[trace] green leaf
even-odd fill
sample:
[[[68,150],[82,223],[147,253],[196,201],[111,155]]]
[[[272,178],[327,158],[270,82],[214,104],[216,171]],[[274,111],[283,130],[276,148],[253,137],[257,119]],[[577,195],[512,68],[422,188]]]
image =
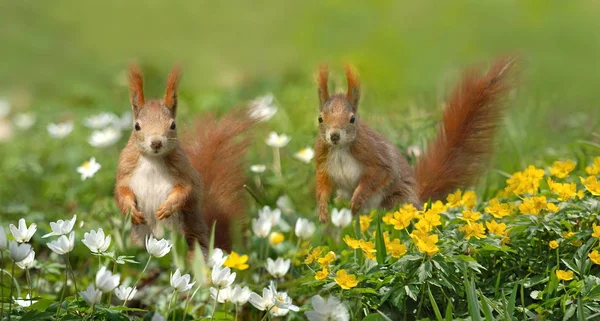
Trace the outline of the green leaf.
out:
[[[491,308],[488,302],[489,300],[485,297],[481,291],[478,291],[479,296],[481,300],[481,308],[487,321],[493,321],[494,319],[491,309]]]
[[[424,261],[418,269],[417,272],[419,282],[423,282],[427,280],[429,277],[430,279],[432,275],[431,270],[432,272],[432,266],[431,262],[427,261]]]
[[[513,320],[514,312],[515,310],[516,298],[518,290],[518,284],[515,284],[509,298],[506,310],[508,319]]]
[[[429,284],[427,287],[429,299],[435,314],[437,320],[439,321],[443,321],[443,319],[441,313],[433,295],[430,289]]]
[[[416,285],[406,285],[404,288],[406,293],[409,297],[415,301],[418,301],[419,289]]]
[[[366,316],[366,317],[361,320],[365,321],[387,321],[383,316],[378,313],[373,313]]]
[[[465,291],[467,296],[468,310],[472,321],[481,321],[482,319],[480,313],[480,308],[474,284],[472,278],[469,280],[465,279]]]
[[[577,306],[575,305],[571,305],[566,311],[563,318],[563,321],[567,321],[572,319],[571,318],[575,313],[577,309]]]
[[[376,248],[376,255],[377,261],[380,265],[381,264],[385,263],[385,260],[387,256],[385,243],[382,231],[381,224],[381,213],[378,213],[377,220],[377,224],[376,228],[377,230],[375,242]]]
[[[453,317],[453,306],[451,300],[448,300],[448,302],[445,313],[445,321],[452,321]]]

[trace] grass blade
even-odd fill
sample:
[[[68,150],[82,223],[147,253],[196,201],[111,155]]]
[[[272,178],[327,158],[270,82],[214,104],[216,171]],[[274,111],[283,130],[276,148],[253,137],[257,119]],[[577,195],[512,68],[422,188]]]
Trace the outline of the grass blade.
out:
[[[431,292],[429,284],[427,286],[429,299],[435,314],[437,320],[439,321],[443,321],[443,319],[441,313],[437,304]]]
[[[382,214],[378,213],[377,218],[377,230],[375,242],[376,250],[376,254],[377,262],[382,265],[385,261],[386,256],[387,256],[385,243],[381,227],[381,215]]]

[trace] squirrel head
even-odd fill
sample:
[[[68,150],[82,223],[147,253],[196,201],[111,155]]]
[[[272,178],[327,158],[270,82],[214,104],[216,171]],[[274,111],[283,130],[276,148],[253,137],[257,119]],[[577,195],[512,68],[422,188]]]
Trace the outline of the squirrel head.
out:
[[[318,91],[320,107],[320,111],[318,119],[320,136],[331,146],[346,146],[354,141],[357,137],[358,123],[358,118],[357,111],[360,95],[360,84],[357,76],[351,65],[346,65],[345,70],[348,86],[346,94],[337,94],[330,97],[328,89],[328,71],[326,66],[321,66],[317,74]]]
[[[130,101],[133,113],[133,120],[132,137],[136,146],[143,155],[158,157],[165,155],[177,147],[178,144],[175,119],[177,106],[177,87],[180,76],[180,69],[177,67],[172,70],[168,77],[165,95],[163,99],[145,100],[143,90],[143,82],[141,72],[137,66],[131,65],[129,69],[129,81]]]

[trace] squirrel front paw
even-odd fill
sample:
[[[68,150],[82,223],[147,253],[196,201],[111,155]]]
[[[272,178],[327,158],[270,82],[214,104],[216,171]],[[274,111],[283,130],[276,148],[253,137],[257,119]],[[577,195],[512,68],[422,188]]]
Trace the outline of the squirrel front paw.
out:
[[[133,224],[137,225],[141,225],[146,224],[143,213],[139,211],[134,207],[133,206],[130,210],[131,214],[131,217]]]
[[[156,213],[156,217],[158,220],[162,220],[167,218],[171,216],[175,211],[173,207],[166,203],[165,203],[158,209]]]
[[[328,218],[328,209],[326,204],[320,204],[318,208],[318,215],[319,221],[324,223],[327,222]]]

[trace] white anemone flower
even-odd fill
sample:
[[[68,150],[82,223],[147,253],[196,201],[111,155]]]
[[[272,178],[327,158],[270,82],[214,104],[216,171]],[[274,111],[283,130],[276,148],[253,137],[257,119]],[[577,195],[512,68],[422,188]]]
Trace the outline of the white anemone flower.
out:
[[[123,301],[128,301],[133,299],[137,293],[137,288],[127,287],[120,285],[119,287],[115,288],[114,292],[117,297],[118,298]]]
[[[0,250],[4,249],[7,247],[8,243],[6,233],[4,227],[0,226]]]
[[[83,164],[77,168],[77,172],[81,174],[81,180],[85,180],[94,176],[97,171],[101,168],[101,165],[96,161],[94,157],[93,157],[88,161],[87,161]]]
[[[81,291],[80,294],[83,299],[88,303],[88,305],[92,306],[100,302],[101,301],[102,291],[98,290],[94,288],[94,285],[89,285],[85,291]]]
[[[16,265],[20,268],[24,270],[26,270],[32,268],[35,264],[35,251],[32,250],[28,255],[26,258],[21,261],[16,262]]]
[[[113,274],[111,271],[107,270],[105,266],[102,266],[100,270],[97,272],[95,282],[96,280],[96,285],[99,290],[103,292],[110,292],[114,290],[119,284],[120,280],[120,274]]]
[[[309,221],[308,219],[303,218],[299,218],[296,222],[295,229],[295,233],[298,238],[305,240],[309,239],[313,235],[316,230],[316,227],[314,223]]]
[[[269,120],[277,113],[278,107],[274,104],[273,99],[274,99],[273,94],[270,93],[263,96],[257,98],[250,103],[251,107],[249,109],[249,116],[253,119],[260,122],[264,122]]]
[[[119,122],[119,117],[112,113],[104,112],[99,114],[88,117],[84,119],[84,125],[89,128],[96,129],[100,129]]]
[[[232,285],[236,277],[236,272],[232,273],[229,267],[222,268],[215,265],[212,269],[211,275],[211,279],[214,286],[218,289],[223,289],[228,287]]]
[[[291,260],[289,259],[285,260],[281,258],[277,258],[275,261],[270,258],[267,258],[267,270],[272,276],[276,278],[280,278],[286,275],[290,268]]]
[[[312,159],[313,159],[315,154],[314,150],[310,147],[306,147],[295,154],[294,157],[299,160],[307,164],[311,163]]]
[[[11,258],[14,262],[19,262],[25,260],[28,256],[32,250],[32,248],[30,244],[24,243],[20,244],[14,241],[10,241],[9,245],[9,249]]]
[[[252,229],[254,233],[254,234],[260,238],[264,238],[268,236],[270,232],[272,225],[271,221],[266,219],[260,218],[258,219],[253,219],[252,222]]]
[[[81,242],[88,247],[92,253],[102,253],[106,252],[111,242],[111,235],[105,236],[103,229],[99,228],[97,232],[93,230],[89,232],[84,233],[84,237]]]
[[[31,300],[30,294],[28,294],[22,299],[13,298],[14,302],[18,305],[22,307],[29,307],[33,304],[37,303],[39,301],[35,300]]]
[[[177,269],[174,274],[171,275],[170,283],[173,288],[177,291],[180,292],[184,292],[190,290],[196,282],[194,282],[190,283],[191,278],[189,274],[181,275],[181,273],[179,269]]]
[[[231,287],[224,288],[219,290],[213,287],[210,288],[211,297],[219,303],[225,303],[230,301],[231,299],[232,292]]]
[[[168,241],[164,239],[158,240],[153,237],[154,236],[150,236],[146,238],[146,248],[148,252],[148,253],[157,258],[160,258],[164,256],[169,253],[172,246],[169,241]]]
[[[34,114],[30,113],[21,113],[14,116],[13,121],[16,127],[22,130],[26,130],[30,128],[35,124],[36,120],[36,118]]]
[[[325,300],[319,295],[312,296],[311,303],[314,311],[310,311],[304,312],[309,321],[349,321],[349,313],[347,308],[344,304],[340,302],[338,298],[334,297],[330,297],[329,299]]]
[[[51,137],[60,139],[64,138],[70,134],[73,130],[74,126],[72,122],[66,122],[62,123],[57,123],[59,124],[52,123],[47,126],[48,133],[49,133]]]
[[[58,239],[47,243],[47,246],[54,252],[60,255],[63,255],[68,253],[72,251],[74,246],[74,232],[70,232],[68,239],[66,235],[61,235]]]
[[[279,148],[285,147],[291,140],[292,139],[288,136],[284,134],[279,135],[275,132],[270,132],[269,136],[266,141],[266,144],[272,147]]]
[[[225,253],[219,248],[215,248],[207,263],[208,267],[211,268],[216,265],[217,266],[222,267],[228,256],[223,254]]]
[[[293,311],[297,311],[300,309],[292,303],[292,299],[288,295],[286,292],[278,292],[273,281],[272,280],[268,289],[272,292],[273,300],[274,305],[281,309],[291,310]]]
[[[257,165],[252,165],[250,166],[250,170],[255,173],[263,173],[266,169],[266,165],[260,164],[255,164]]]
[[[18,243],[22,243],[29,242],[32,237],[35,233],[37,229],[37,224],[33,223],[28,227],[27,227],[25,219],[21,218],[18,223],[18,228],[12,224],[9,225],[9,228],[14,238]]]
[[[352,215],[350,210],[346,208],[342,208],[341,211],[335,208],[332,210],[331,219],[333,224],[337,227],[343,228],[347,226],[351,223],[352,219]]]
[[[273,300],[273,292],[268,288],[263,288],[262,295],[262,296],[254,292],[250,293],[249,301],[253,306],[259,310],[263,311],[268,310],[269,310],[276,305],[275,304]]]
[[[88,139],[88,142],[91,146],[101,148],[110,146],[118,142],[122,135],[120,130],[116,129],[112,127],[109,127],[102,130],[97,130],[93,131],[91,135]]]
[[[262,219],[270,221],[272,226],[276,226],[279,223],[281,215],[281,210],[278,208],[272,209],[268,206],[264,206],[261,210],[260,208],[258,215],[259,215],[259,219]]]
[[[71,232],[73,228],[76,221],[77,216],[75,214],[71,220],[64,221],[62,219],[55,222],[51,222],[50,225],[52,232],[44,235],[42,238],[46,238],[50,236],[58,236],[67,234]]]
[[[246,286],[242,288],[240,285],[236,285],[231,291],[231,296],[230,301],[233,303],[238,305],[242,305],[248,302],[251,293],[250,289]]]

